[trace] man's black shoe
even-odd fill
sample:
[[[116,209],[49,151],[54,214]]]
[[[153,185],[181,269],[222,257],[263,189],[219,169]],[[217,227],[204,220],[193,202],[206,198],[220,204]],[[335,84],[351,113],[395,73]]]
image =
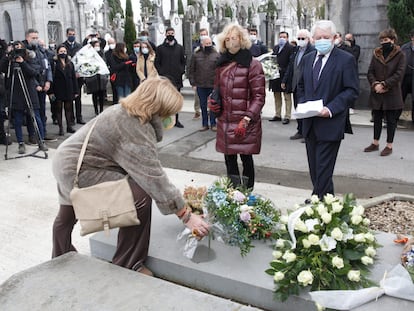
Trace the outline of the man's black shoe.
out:
[[[49,136],[47,133],[44,138],[45,141],[57,141],[57,138],[52,136]]]
[[[282,120],[281,117],[274,116],[274,117],[268,120],[270,121],[272,122],[273,121],[281,121]]]
[[[181,128],[185,128],[183,127],[185,126],[178,121],[175,123],[175,127]]]
[[[306,204],[311,204],[311,199],[307,199],[303,202]]]
[[[299,133],[297,132],[295,135],[291,136],[290,137],[291,140],[295,140],[303,138],[303,136]]]
[[[84,121],[82,120],[84,119],[81,119],[77,120],[78,125],[79,124],[83,124],[82,125],[87,123]]]
[[[287,118],[285,118],[282,123],[282,124],[287,125],[285,124],[289,124],[290,120]]]

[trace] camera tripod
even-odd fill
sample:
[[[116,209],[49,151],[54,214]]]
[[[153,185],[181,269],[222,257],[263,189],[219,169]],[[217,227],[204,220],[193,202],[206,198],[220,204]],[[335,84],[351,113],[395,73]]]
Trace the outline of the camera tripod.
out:
[[[33,106],[27,86],[23,75],[22,70],[18,64],[13,62],[10,66],[13,66],[13,71],[11,77],[10,102],[8,113],[8,124],[6,132],[6,139],[9,140],[10,138],[10,123],[12,119],[13,98],[14,94],[15,84],[15,77],[17,74],[18,81],[22,89],[26,106],[35,131],[35,136],[38,148],[35,152],[20,155],[12,157],[8,157],[8,140],[6,146],[5,160],[14,159],[31,156],[41,158],[47,159],[48,155],[46,151],[42,150],[44,147],[44,143],[42,139],[38,124],[34,113]],[[45,154],[42,156],[37,154],[41,151]]]

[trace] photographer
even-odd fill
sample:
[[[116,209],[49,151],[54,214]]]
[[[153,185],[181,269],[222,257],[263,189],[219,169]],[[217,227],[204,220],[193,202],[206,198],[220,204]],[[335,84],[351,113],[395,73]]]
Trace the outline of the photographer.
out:
[[[23,43],[19,41],[13,43],[10,52],[0,60],[0,71],[6,74],[6,82],[5,84],[11,100],[11,110],[8,117],[11,119],[10,113],[13,115],[14,121],[14,125],[17,141],[19,143],[18,152],[20,154],[26,153],[22,130],[23,121],[29,111],[28,105],[23,88],[18,75],[19,73],[18,69],[20,68],[21,70],[23,82],[27,86],[28,94],[31,100],[34,114],[39,130],[42,141],[44,137],[44,130],[40,115],[40,107],[37,92],[43,89],[42,88],[36,79],[38,73],[36,69],[30,61],[28,53]],[[29,137],[35,137],[35,132],[33,127],[28,127]],[[46,151],[47,147],[43,145],[42,150]],[[13,83],[13,90],[10,89]]]
[[[5,75],[1,71],[0,76],[0,144],[6,145],[7,144],[12,144],[10,143],[12,142],[7,140],[5,131],[4,127],[5,113],[5,108],[7,104],[6,100]],[[0,59],[1,59],[5,56],[7,48],[7,44],[4,40],[0,39]]]

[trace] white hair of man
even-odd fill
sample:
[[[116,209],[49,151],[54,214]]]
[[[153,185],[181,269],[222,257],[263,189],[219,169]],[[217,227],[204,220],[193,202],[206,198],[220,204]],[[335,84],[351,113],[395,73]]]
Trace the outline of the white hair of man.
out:
[[[312,36],[314,36],[316,29],[321,29],[330,31],[332,35],[336,36],[336,27],[334,23],[332,21],[328,20],[318,20],[320,21],[316,21],[312,28],[311,32]]]
[[[200,42],[202,45],[203,46],[207,43],[211,43],[212,41],[212,39],[208,36],[203,36],[203,37]]]
[[[311,33],[306,29],[300,29],[297,34],[297,37],[304,37],[308,39],[312,38],[311,37]]]

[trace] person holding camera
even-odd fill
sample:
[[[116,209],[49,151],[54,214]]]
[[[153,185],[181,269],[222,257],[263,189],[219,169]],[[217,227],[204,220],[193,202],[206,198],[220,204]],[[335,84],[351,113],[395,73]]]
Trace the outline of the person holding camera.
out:
[[[52,63],[53,79],[53,83],[48,96],[54,101],[57,122],[59,126],[59,135],[63,136],[64,134],[62,118],[62,108],[64,108],[67,128],[67,133],[74,133],[75,131],[72,126],[73,111],[72,106],[73,99],[78,96],[78,88],[76,76],[73,63],[71,61],[66,48],[62,43],[57,50],[57,54],[53,59]]]
[[[5,78],[5,74],[1,72],[0,73],[0,144],[4,145],[11,144],[11,141],[7,139],[4,127],[6,101],[6,97]],[[5,56],[7,48],[7,44],[5,40],[0,39],[0,59],[1,59]]]
[[[23,154],[26,152],[22,130],[23,121],[29,111],[30,107],[25,96],[24,89],[26,85],[31,102],[35,118],[39,129],[40,139],[44,140],[44,129],[40,114],[40,107],[37,92],[43,90],[36,78],[39,73],[30,61],[29,55],[23,43],[19,41],[18,42],[14,42],[9,53],[0,60],[0,71],[6,74],[6,88],[9,93],[11,105],[11,115],[9,115],[9,121],[13,115],[14,120],[14,125],[18,146],[18,153]],[[35,129],[31,126],[27,126],[29,137],[35,137]],[[23,82],[19,79],[19,67],[22,74]],[[42,143],[41,150],[46,151],[47,147]],[[13,84],[13,90],[11,88]]]

